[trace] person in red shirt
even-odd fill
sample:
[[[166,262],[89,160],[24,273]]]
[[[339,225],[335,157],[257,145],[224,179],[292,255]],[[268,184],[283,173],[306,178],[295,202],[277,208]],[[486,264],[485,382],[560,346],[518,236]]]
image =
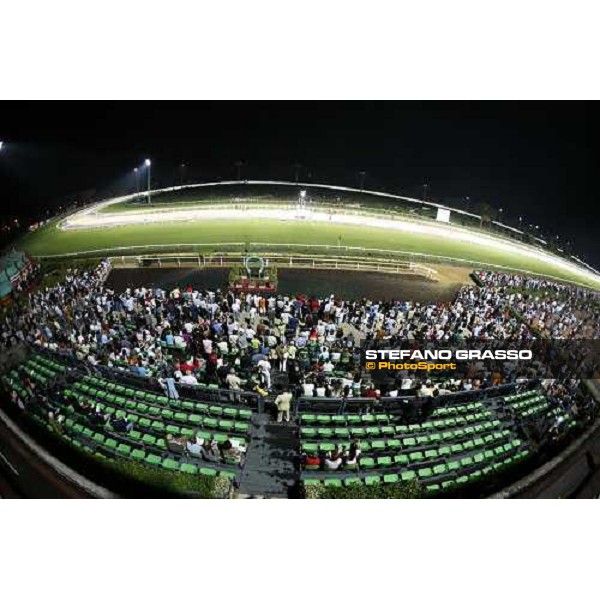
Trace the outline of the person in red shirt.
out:
[[[319,468],[321,464],[321,460],[318,456],[314,456],[308,455],[305,460],[305,465],[306,467],[311,469],[315,469]]]

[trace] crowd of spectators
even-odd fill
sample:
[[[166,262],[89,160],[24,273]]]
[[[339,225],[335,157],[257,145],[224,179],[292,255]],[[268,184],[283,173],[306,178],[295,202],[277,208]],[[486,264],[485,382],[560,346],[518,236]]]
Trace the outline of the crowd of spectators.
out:
[[[484,285],[490,294],[503,299],[505,303],[521,315],[532,329],[556,340],[563,339],[582,339],[593,340],[600,339],[600,292],[534,277],[510,273],[478,271],[474,274]]]
[[[408,373],[398,372],[394,380],[377,385],[361,373],[361,340],[385,340],[392,344],[499,340],[518,341],[534,339],[539,329],[570,338],[586,333],[600,339],[597,314],[592,314],[598,295],[537,279],[495,273],[477,272],[484,286],[462,286],[452,303],[337,299],[334,295],[323,298],[197,290],[190,286],[168,290],[142,287],[118,293],[104,285],[111,264],[104,260],[93,270],[70,270],[61,284],[31,293],[25,302],[6,313],[0,327],[0,351],[25,343],[55,351],[76,363],[120,369],[143,377],[172,378],[181,385],[213,384],[232,390],[252,390],[264,396],[275,391],[274,376],[284,373],[286,386],[304,395],[326,397],[435,395],[485,387],[530,376],[507,362],[500,373],[482,363],[472,363],[464,377],[437,382],[425,381]],[[545,290],[544,295],[529,296],[516,289]],[[282,419],[289,418],[289,407],[278,410]]]

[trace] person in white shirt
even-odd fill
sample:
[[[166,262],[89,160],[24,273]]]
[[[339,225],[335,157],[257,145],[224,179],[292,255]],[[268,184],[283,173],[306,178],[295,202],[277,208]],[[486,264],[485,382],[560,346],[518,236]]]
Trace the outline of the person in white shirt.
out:
[[[312,397],[313,396],[314,384],[306,382],[302,384],[303,395],[306,396]]]
[[[180,382],[184,384],[191,385],[197,385],[198,383],[197,379],[193,374],[189,373],[184,375],[180,378]]]
[[[264,376],[266,388],[269,389],[271,386],[271,366],[268,360],[264,359],[258,361],[257,366],[262,375]]]

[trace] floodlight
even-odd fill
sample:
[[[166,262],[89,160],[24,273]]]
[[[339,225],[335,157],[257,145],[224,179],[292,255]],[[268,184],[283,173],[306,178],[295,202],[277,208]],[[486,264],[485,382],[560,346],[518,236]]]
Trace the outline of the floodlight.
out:
[[[307,191],[304,190],[300,191],[300,196],[301,198],[305,198],[306,196],[306,192]]]
[[[149,166],[151,165],[151,161],[150,159],[146,159],[144,164],[146,165],[144,166]]]
[[[4,144],[4,142],[2,141],[0,141],[0,150],[1,150]]]

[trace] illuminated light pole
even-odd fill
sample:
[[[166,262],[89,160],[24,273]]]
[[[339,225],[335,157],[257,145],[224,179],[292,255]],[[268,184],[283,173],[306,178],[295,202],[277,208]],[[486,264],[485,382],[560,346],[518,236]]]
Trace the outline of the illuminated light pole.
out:
[[[299,180],[299,176],[300,164],[296,163],[295,165],[294,163],[295,177],[295,183],[297,184]]]
[[[151,204],[151,161],[150,159],[146,159],[144,164],[147,168],[147,192],[148,204]]]
[[[237,167],[237,181],[241,181],[241,171],[243,164],[243,162],[242,161],[238,161],[235,164],[236,169]]]
[[[136,199],[139,198],[140,189],[139,188],[139,171],[138,167],[135,167],[134,170],[136,182]]]
[[[423,187],[423,202],[426,202],[427,200],[427,194],[429,185],[428,183],[424,183],[422,187]]]
[[[186,167],[185,163],[182,163],[180,166],[180,186],[183,186],[185,169]]]
[[[306,208],[306,192],[305,190],[301,190],[299,194],[299,198],[298,207],[301,210],[305,208]]]
[[[366,173],[365,171],[361,171],[359,172],[360,180],[360,191],[363,192],[364,190],[364,182]]]

